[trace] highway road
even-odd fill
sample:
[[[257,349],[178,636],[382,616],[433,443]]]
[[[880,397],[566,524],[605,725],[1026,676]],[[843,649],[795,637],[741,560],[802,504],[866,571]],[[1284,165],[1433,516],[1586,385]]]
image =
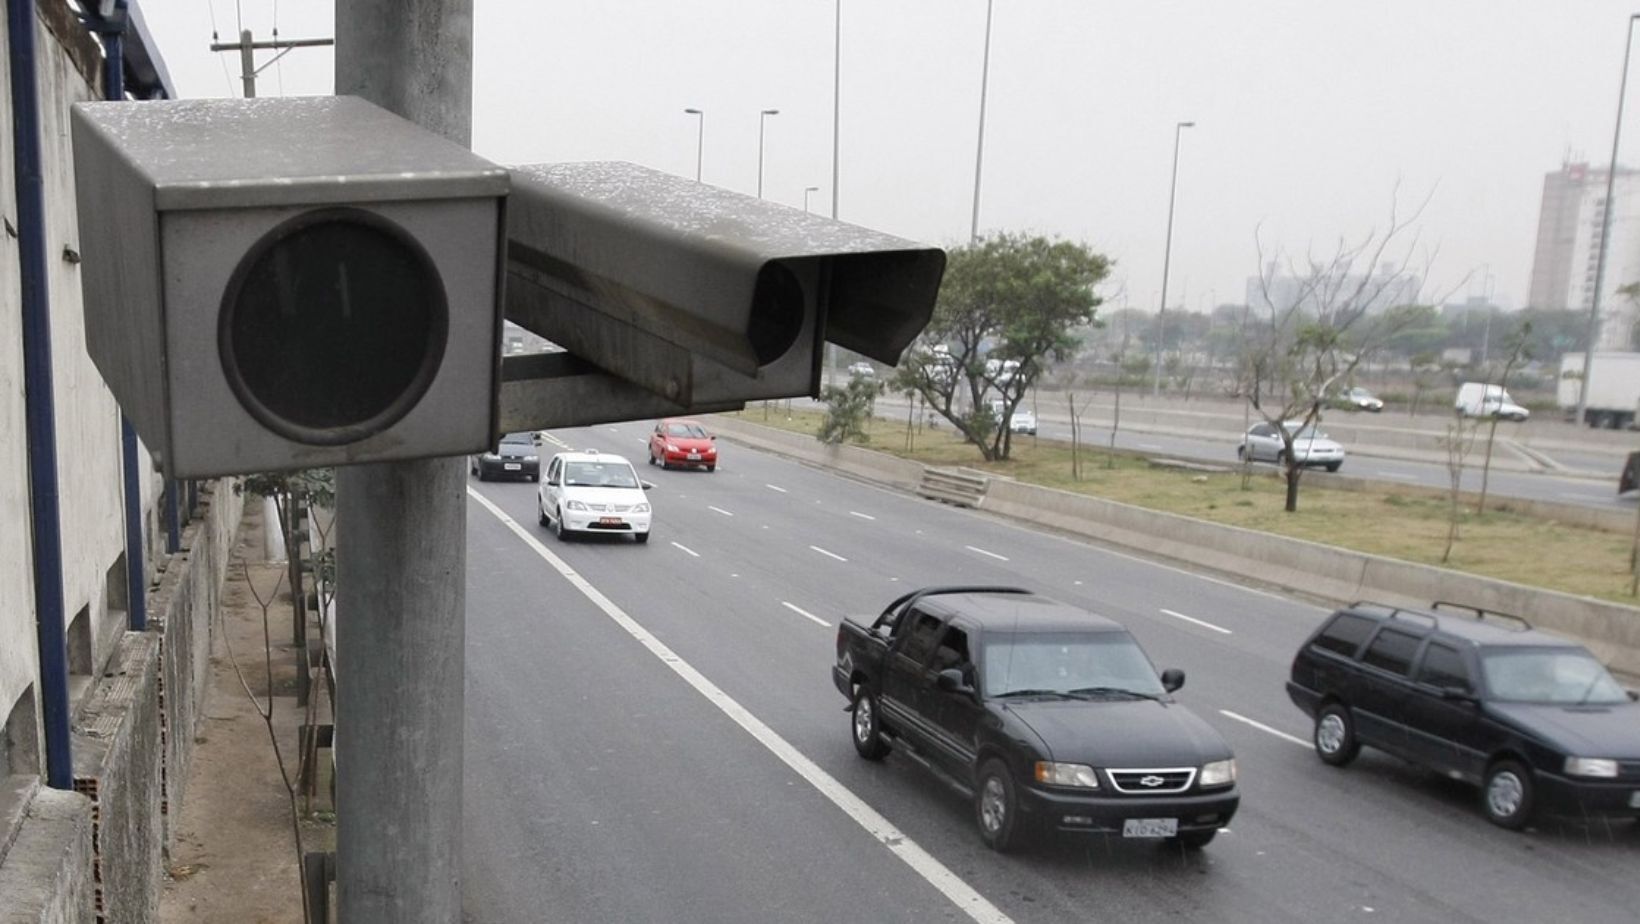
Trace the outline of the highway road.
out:
[[[1344,771],[1322,766],[1310,750],[1308,723],[1282,688],[1292,652],[1325,613],[1310,604],[878,488],[730,444],[716,473],[639,469],[654,484],[655,530],[647,546],[608,537],[561,544],[536,523],[535,485],[469,482],[466,724],[466,919],[475,922],[598,921],[1227,921],[1633,922],[1640,903],[1640,825],[1546,825],[1519,835],[1492,827],[1479,815],[1474,792],[1370,752]],[[1243,803],[1233,825],[1199,855],[1150,842],[1056,839],[1004,856],[981,846],[968,802],[903,757],[869,764],[852,751],[844,702],[829,680],[837,622],[846,614],[869,615],[914,586],[953,583],[1018,583],[1124,621],[1161,667],[1182,667],[1189,677],[1178,698],[1219,730],[1238,752]],[[644,423],[554,432],[556,443],[642,458]]]
[[[1565,473],[1522,471],[1509,451],[1499,448],[1495,456],[1503,462],[1493,468],[1488,479],[1489,494],[1606,509],[1633,511],[1637,499],[1617,496],[1615,483],[1623,461],[1619,453],[1557,449],[1540,453],[1564,467]],[[1378,450],[1357,440],[1341,440],[1348,454],[1340,475],[1447,490],[1450,484],[1446,462],[1434,454]],[[1141,424],[1118,427],[1116,445],[1120,449],[1230,465],[1236,464],[1237,432],[1184,434],[1163,431]],[[1068,414],[1041,413],[1037,435],[1042,439],[1069,441],[1071,436]],[[1468,458],[1463,476],[1464,490],[1480,491],[1484,441],[1476,443]],[[1083,444],[1103,448],[1110,444],[1111,427],[1086,424],[1080,429]],[[887,397],[878,401],[879,416],[904,422],[906,409],[902,399]],[[1326,479],[1329,473],[1319,469],[1306,472],[1303,479]],[[1030,436],[1015,434],[1015,440],[1030,440]],[[1273,463],[1260,463],[1262,468],[1273,469]]]

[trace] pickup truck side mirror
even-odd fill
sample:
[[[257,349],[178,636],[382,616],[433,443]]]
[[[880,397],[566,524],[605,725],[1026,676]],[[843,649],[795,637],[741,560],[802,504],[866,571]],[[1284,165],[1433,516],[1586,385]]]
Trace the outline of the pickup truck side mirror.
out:
[[[1163,671],[1160,678],[1164,688],[1169,693],[1176,692],[1185,684],[1185,674],[1181,669],[1170,668]]]
[[[942,691],[966,694],[971,694],[975,692],[973,687],[969,685],[961,669],[957,668],[947,668],[939,672],[936,676],[936,687]]]

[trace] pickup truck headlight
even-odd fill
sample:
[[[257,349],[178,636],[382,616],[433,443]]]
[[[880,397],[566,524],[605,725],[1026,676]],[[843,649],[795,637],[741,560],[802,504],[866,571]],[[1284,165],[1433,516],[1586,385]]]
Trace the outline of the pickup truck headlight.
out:
[[[1565,759],[1564,772],[1569,775],[1598,778],[1616,778],[1618,774],[1618,762],[1614,759],[1589,758],[1572,756]]]
[[[566,508],[573,511],[580,511],[584,512],[588,509],[585,503],[578,500],[568,500],[565,504]]]
[[[1208,763],[1203,766],[1201,772],[1199,780],[1201,786],[1205,788],[1227,786],[1235,782],[1237,777],[1237,769],[1236,762],[1233,758]]]
[[[1038,761],[1035,765],[1035,778],[1037,782],[1052,785],[1096,789],[1100,788],[1096,773],[1090,766],[1079,764]]]

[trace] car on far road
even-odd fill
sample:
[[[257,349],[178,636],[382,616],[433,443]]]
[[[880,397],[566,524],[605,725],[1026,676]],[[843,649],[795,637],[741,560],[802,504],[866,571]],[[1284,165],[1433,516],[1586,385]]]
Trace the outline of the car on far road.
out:
[[[1302,421],[1290,420],[1283,425],[1292,436],[1293,451],[1300,465],[1308,467],[1324,467],[1330,472],[1337,472],[1345,460],[1345,449],[1314,425],[1305,426]],[[1282,465],[1286,463],[1286,446],[1280,433],[1274,425],[1268,422],[1260,422],[1249,428],[1237,450],[1238,459],[1254,461],[1271,461]]]
[[[1490,821],[1508,829],[1522,829],[1537,813],[1585,820],[1614,817],[1640,818],[1640,705],[1583,645],[1534,629],[1520,617],[1440,602],[1425,612],[1360,601],[1335,613],[1303,643],[1293,660],[1287,690],[1293,702],[1313,719],[1315,752],[1324,763],[1341,767],[1354,759],[1364,744],[1480,788],[1480,806]]]
[[[470,457],[469,472],[483,481],[500,478],[520,478],[538,482],[540,473],[539,450],[535,434],[530,432],[504,434],[496,448]]]
[[[675,465],[686,467],[704,467],[707,472],[715,471],[718,460],[716,436],[709,433],[701,423],[693,419],[669,418],[658,422],[650,436],[648,444],[648,464],[669,468]]]
[[[1357,386],[1348,389],[1339,395],[1337,402],[1338,406],[1353,411],[1365,411],[1373,413],[1381,412],[1384,406],[1384,402],[1367,389]]]
[[[1013,432],[1035,435],[1037,431],[1037,419],[1032,411],[1022,406],[1016,406],[1012,414],[1007,421],[1008,428]],[[992,399],[990,407],[994,418],[1001,420],[1007,406],[1002,399]]]
[[[870,378],[875,377],[875,369],[869,362],[857,362],[849,365],[847,371],[850,377],[859,377]]]
[[[646,492],[654,486],[638,478],[636,470],[627,459],[618,455],[588,451],[558,453],[552,459],[538,489],[538,517],[541,525],[549,527],[560,540],[567,540],[575,533],[631,534],[639,544],[647,542],[651,531],[652,511]]]
[[[981,841],[999,852],[1017,847],[1036,830],[1162,840],[1187,849],[1201,849],[1230,821],[1239,804],[1234,754],[1219,733],[1171,696],[1184,684],[1184,672],[1172,669],[1159,673],[1129,631],[1113,620],[1016,587],[935,587],[913,591],[894,600],[869,624],[846,619],[839,625],[832,682],[849,703],[851,737],[859,756],[880,761],[892,750],[904,754],[971,799]]]
[[[1501,385],[1488,383],[1466,382],[1460,385],[1454,401],[1454,411],[1460,417],[1488,418],[1493,417],[1514,422],[1524,422],[1530,417],[1530,411],[1519,405]]]

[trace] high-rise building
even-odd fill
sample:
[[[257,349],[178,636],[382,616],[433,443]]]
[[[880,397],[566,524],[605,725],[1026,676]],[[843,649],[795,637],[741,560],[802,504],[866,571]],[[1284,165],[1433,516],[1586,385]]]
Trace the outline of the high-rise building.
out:
[[[1567,163],[1558,171],[1545,175],[1528,303],[1531,307],[1555,310],[1591,310],[1606,211],[1607,170],[1582,163]],[[1640,314],[1632,299],[1617,294],[1620,287],[1640,281],[1640,171],[1619,166],[1613,182],[1609,243],[1602,289],[1600,328],[1596,349],[1626,349],[1636,316]]]

